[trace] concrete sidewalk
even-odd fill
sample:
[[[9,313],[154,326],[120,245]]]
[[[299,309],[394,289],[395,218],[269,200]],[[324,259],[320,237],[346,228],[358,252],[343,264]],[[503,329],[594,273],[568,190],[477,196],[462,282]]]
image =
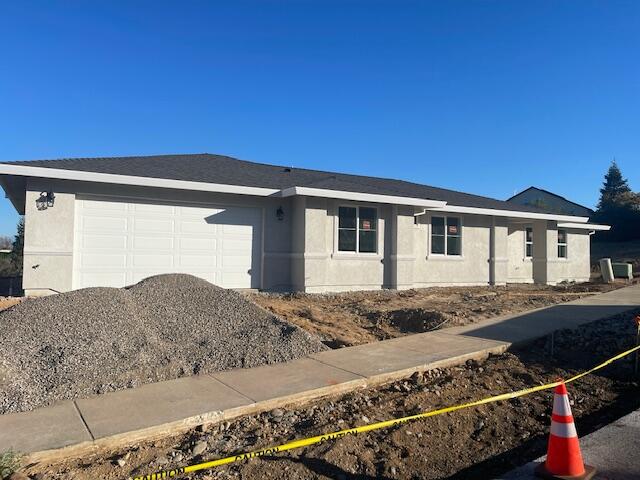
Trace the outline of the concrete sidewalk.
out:
[[[30,455],[31,461],[46,460],[73,455],[83,455],[101,448],[110,448],[181,432],[200,424],[221,421],[291,403],[299,402],[386,382],[408,376],[414,372],[464,363],[467,359],[481,359],[492,353],[501,353],[514,343],[533,339],[560,328],[570,328],[640,306],[640,284],[560,305],[486,321],[479,324],[408,336],[380,342],[318,353],[292,362],[249,369],[241,369],[178,379],[74,401],[68,401],[34,411],[0,416],[0,451],[10,448]]]
[[[517,314],[498,317],[474,324],[446,329],[447,333],[492,340],[507,342],[511,344],[528,341],[551,333],[556,330],[567,328],[575,328],[580,325],[618,314],[640,306],[640,284],[639,284],[604,293],[590,296],[573,301]]]
[[[598,471],[593,480],[637,480],[640,476],[640,409],[613,423],[579,439],[584,460],[588,464],[596,467]],[[501,480],[521,480],[537,478],[533,474],[535,467],[544,461],[545,456],[498,478]]]

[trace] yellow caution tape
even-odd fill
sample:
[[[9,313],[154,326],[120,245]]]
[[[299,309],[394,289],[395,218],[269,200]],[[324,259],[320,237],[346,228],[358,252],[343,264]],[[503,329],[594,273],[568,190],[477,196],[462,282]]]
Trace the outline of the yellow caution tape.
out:
[[[517,391],[498,395],[458,405],[375,423],[297,440],[284,444],[250,452],[243,453],[215,460],[146,475],[134,477],[129,480],[155,480],[174,477],[178,475],[207,469],[257,457],[265,456],[322,443],[348,436],[396,426],[415,420],[425,418],[494,402],[512,399],[548,389],[554,388],[564,381],[560,380],[554,382]],[[623,352],[588,370],[567,379],[564,383],[570,383],[603,368],[616,361],[640,349],[640,345]]]

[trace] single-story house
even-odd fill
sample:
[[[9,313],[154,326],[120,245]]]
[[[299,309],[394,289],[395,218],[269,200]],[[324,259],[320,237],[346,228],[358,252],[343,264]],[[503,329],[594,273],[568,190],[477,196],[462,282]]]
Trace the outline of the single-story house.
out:
[[[591,217],[595,213],[592,209],[569,200],[557,194],[537,187],[531,186],[507,199],[508,202],[526,206],[536,207],[549,212],[570,215]]]
[[[510,282],[555,284],[564,281],[588,281],[590,274],[590,232],[609,227],[589,224],[587,217],[560,214],[485,197],[398,180],[254,163],[219,155],[198,154],[108,158],[84,158],[0,163],[0,182],[17,211],[25,216],[24,265],[23,286],[27,295],[41,295],[94,286],[123,287],[155,274],[180,272],[196,275],[222,287],[286,291],[320,292],[386,288],[399,289],[453,285],[503,285]]]

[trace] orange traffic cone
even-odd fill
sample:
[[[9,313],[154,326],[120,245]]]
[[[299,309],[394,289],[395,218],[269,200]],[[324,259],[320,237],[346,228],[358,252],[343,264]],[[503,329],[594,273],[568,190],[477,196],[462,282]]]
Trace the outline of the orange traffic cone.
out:
[[[537,467],[535,471],[536,475],[544,479],[581,480],[587,480],[592,478],[596,472],[595,468],[584,464],[583,461],[578,438],[569,402],[567,389],[564,382],[557,386],[554,392],[553,410],[546,462]]]

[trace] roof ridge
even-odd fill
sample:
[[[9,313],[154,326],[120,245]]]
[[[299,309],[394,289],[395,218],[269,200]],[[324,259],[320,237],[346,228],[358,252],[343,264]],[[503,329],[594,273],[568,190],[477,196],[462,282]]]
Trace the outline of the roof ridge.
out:
[[[517,193],[506,200],[507,202],[527,191],[534,189],[548,194],[565,201],[574,205],[588,210],[593,211],[593,209],[584,205],[578,203],[568,199],[565,197],[558,194],[542,188],[538,187],[532,185],[518,193]]]

